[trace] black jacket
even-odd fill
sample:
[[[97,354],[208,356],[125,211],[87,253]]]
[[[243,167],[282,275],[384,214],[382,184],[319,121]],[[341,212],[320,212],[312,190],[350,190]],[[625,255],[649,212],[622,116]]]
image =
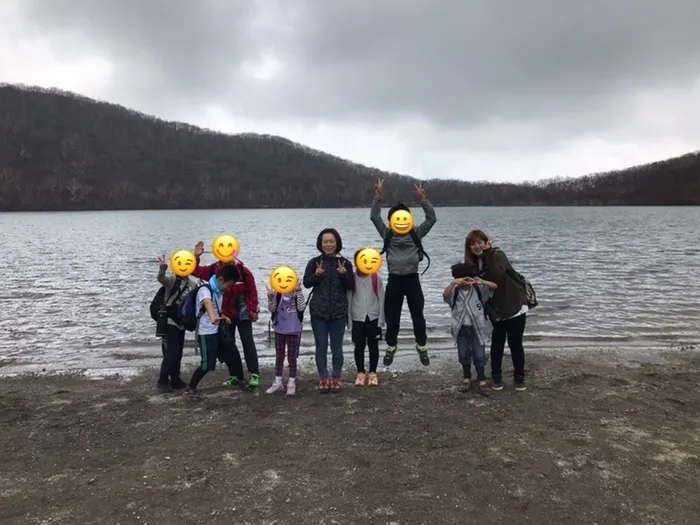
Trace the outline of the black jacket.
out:
[[[309,306],[310,318],[330,321],[348,318],[348,308],[347,291],[352,290],[354,286],[353,267],[352,263],[346,259],[338,256],[334,257],[329,257],[325,255],[319,255],[308,262],[304,275],[303,282],[304,287],[313,289],[310,299]],[[320,278],[315,275],[317,264],[322,261],[325,272]],[[343,277],[338,272],[338,261],[341,261],[347,271]]]

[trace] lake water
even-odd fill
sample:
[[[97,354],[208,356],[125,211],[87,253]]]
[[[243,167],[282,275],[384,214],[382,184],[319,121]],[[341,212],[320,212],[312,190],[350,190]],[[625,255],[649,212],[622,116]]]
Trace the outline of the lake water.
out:
[[[0,214],[1,267],[6,270],[6,284],[0,292],[0,373],[77,368],[95,369],[156,363],[160,352],[147,307],[158,288],[156,256],[183,248],[191,249],[199,239],[209,245],[215,236],[224,232],[238,236],[242,247],[240,258],[255,272],[263,311],[254,328],[260,356],[270,356],[265,290],[270,271],[279,264],[289,264],[301,274],[309,258],[316,255],[315,238],[322,227],[335,226],[341,233],[348,258],[361,246],[382,246],[369,217],[369,209],[332,209],[328,210],[215,210]],[[516,268],[533,282],[541,305],[530,313],[526,335],[527,347],[570,350],[586,347],[657,348],[696,344],[700,339],[700,208],[438,208],[438,222],[423,243],[433,262],[423,278],[430,350],[455,352],[447,331],[449,311],[440,294],[450,279],[449,267],[462,258],[464,237],[471,228],[483,228],[508,255]],[[410,319],[405,306],[399,346],[413,352]],[[312,354],[312,336],[307,325],[302,352]],[[422,210],[415,207],[416,221],[423,220]],[[213,262],[211,255],[204,255],[204,262]],[[350,361],[350,345],[345,350]]]

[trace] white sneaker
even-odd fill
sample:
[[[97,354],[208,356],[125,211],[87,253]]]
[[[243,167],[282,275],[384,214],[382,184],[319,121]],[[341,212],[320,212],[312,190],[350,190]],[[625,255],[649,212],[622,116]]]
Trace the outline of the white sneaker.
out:
[[[296,391],[296,383],[294,379],[292,378],[293,379],[289,379],[287,386],[286,395],[291,396],[295,395]]]
[[[266,394],[273,394],[280,391],[284,390],[284,387],[282,383],[281,378],[279,381],[277,380],[266,390]]]

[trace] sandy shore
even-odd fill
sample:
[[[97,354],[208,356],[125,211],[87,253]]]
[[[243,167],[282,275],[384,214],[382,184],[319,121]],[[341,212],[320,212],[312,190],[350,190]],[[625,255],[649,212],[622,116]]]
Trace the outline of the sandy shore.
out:
[[[313,390],[311,368],[306,368],[301,391],[295,399],[220,390],[221,371],[204,379],[204,399],[197,402],[153,392],[153,371],[125,382],[119,378],[95,381],[76,376],[37,378],[27,376],[0,380],[0,522],[4,524],[270,524],[520,524],[698,524],[700,508],[700,355],[694,351],[659,355],[656,363],[631,366],[612,352],[567,355],[534,355],[529,358],[529,391],[504,390],[482,398],[477,392],[458,393],[459,369],[457,364],[439,363],[428,373],[383,374],[380,388],[362,391],[347,383],[340,394],[319,394]]]

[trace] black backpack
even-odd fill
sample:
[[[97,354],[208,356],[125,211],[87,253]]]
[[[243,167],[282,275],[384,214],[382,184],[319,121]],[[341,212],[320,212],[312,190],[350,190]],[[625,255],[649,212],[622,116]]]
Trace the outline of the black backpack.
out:
[[[419,255],[419,262],[423,261],[424,257],[427,259],[428,263],[426,267],[421,274],[422,276],[427,271],[430,266],[430,257],[424,249],[421,240],[416,233],[414,229],[411,229],[409,234],[414,243],[418,247]],[[384,240],[383,248],[380,253],[381,256],[386,253],[390,245],[392,239],[395,235],[393,230],[389,229]]]
[[[506,273],[522,287],[526,295],[527,305],[530,310],[538,306],[538,303],[535,291],[528,279],[524,276],[512,268],[507,268]]]
[[[165,305],[166,301],[178,293],[183,282],[181,279],[177,279],[171,291],[171,295],[166,299],[165,295],[166,291],[166,287],[164,285],[159,288],[150,304],[150,314],[152,319],[157,322],[158,317],[158,313],[161,307]],[[168,307],[168,316],[172,318],[177,311],[177,304],[181,297],[178,296],[176,300]]]

